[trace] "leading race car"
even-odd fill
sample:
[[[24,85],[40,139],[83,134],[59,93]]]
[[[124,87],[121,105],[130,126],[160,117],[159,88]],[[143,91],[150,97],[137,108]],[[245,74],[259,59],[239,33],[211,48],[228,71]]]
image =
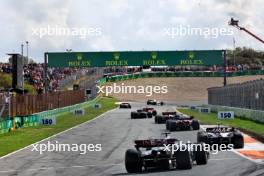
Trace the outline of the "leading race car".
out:
[[[121,103],[119,106],[119,108],[124,109],[131,109],[131,104],[127,103]]]
[[[132,111],[131,114],[131,119],[146,118],[152,118],[153,115],[154,117],[157,113],[157,112],[154,108],[146,107],[142,109],[138,109],[137,111]]]
[[[164,104],[164,102],[162,101],[152,100],[148,100],[147,103],[147,105],[158,105],[163,106]]]
[[[244,138],[242,134],[238,129],[231,127],[225,127],[218,125],[216,127],[208,128],[207,127],[205,131],[199,131],[197,134],[197,141],[199,142],[203,142],[212,145],[212,144],[216,144],[221,145],[219,144],[224,144],[228,145],[229,144],[233,144],[233,148],[243,148],[244,146]]]
[[[170,131],[174,131],[189,130],[199,130],[200,128],[200,124],[198,120],[194,119],[194,117],[193,116],[179,115],[179,116],[169,119],[166,122],[166,129]]]
[[[201,150],[194,151],[190,151],[187,149],[178,150],[173,153],[172,146],[180,142],[180,141],[174,138],[167,138],[163,139],[158,139],[136,140],[135,143],[135,149],[127,149],[125,156],[125,166],[128,173],[138,173],[142,171],[144,167],[145,171],[149,169],[154,168],[165,170],[176,169],[174,168],[181,169],[191,169],[194,162],[198,165],[202,165],[207,164],[209,156],[209,152],[205,151],[203,147],[201,147]]]

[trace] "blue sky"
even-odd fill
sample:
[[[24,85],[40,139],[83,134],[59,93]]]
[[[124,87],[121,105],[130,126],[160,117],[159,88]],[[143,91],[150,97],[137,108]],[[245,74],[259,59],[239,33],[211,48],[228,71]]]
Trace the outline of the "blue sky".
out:
[[[264,45],[254,39],[243,32],[228,26],[228,20],[232,17],[239,19],[241,25],[246,27],[260,36],[264,38],[263,24],[264,10],[263,12],[264,1],[258,0],[153,0],[50,0],[28,0],[24,1],[18,0],[0,0],[0,14],[1,18],[0,23],[0,62],[6,61],[6,53],[15,52],[20,52],[20,46],[22,42],[29,41],[29,56],[39,62],[43,62],[43,53],[46,51],[64,51],[69,48],[75,51],[96,51],[119,50],[183,50],[216,49],[224,49],[233,47],[233,38],[235,38],[236,46],[242,46],[251,47],[263,51]],[[84,37],[69,35],[47,35],[40,37],[32,31],[42,28],[47,29],[48,26],[52,28],[56,27],[73,30],[74,29],[82,29],[97,30],[98,33],[92,33]],[[165,32],[181,28],[199,28],[203,30],[207,29],[226,30],[232,30],[232,35],[218,35],[217,37],[198,35],[180,35],[178,34],[173,37]]]

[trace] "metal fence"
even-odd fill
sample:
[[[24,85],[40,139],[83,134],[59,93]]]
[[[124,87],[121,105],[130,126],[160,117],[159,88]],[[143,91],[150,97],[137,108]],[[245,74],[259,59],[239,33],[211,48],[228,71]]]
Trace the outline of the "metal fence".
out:
[[[264,80],[260,80],[250,81],[245,83],[229,85],[224,87],[217,87],[209,88],[208,91],[208,104],[235,107],[251,109],[256,110],[264,110]]]
[[[0,106],[3,104],[5,104],[5,97],[3,93],[0,93]]]
[[[37,95],[17,95],[12,97],[11,100],[11,115],[12,117],[17,116],[21,116],[30,115],[39,112],[55,109],[72,105],[80,103],[85,101],[85,91],[83,90],[78,90],[76,91],[63,91],[48,93]]]
[[[131,74],[118,75],[109,77],[107,77],[107,81],[111,81],[113,82],[117,81],[121,81],[129,79],[145,78],[152,77],[223,77],[225,73],[221,72],[207,72],[191,71],[187,71],[185,72],[143,72]],[[256,71],[252,71],[234,72],[227,72],[227,77],[245,76],[250,75],[264,75],[264,70],[258,70]]]
[[[87,69],[88,70],[82,69],[84,70],[77,71],[76,73],[66,77],[66,78],[63,79],[59,81],[59,87],[61,90],[66,86],[70,84],[73,84],[73,82],[82,77],[91,73],[91,71]]]
[[[2,115],[6,116],[8,113],[8,106],[6,96],[8,95],[5,93],[0,93],[0,117],[4,116]]]

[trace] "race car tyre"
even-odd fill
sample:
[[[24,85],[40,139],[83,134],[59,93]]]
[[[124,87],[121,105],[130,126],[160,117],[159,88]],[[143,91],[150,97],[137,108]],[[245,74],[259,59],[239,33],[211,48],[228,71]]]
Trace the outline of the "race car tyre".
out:
[[[200,129],[200,125],[198,120],[193,120],[191,124],[193,130],[199,130]]]
[[[141,113],[139,114],[140,118],[147,118],[147,113],[143,112],[145,113]]]
[[[135,118],[137,114],[137,112],[131,112],[131,119],[135,119]]]
[[[128,173],[135,173],[142,172],[142,163],[141,159],[140,154],[137,150],[133,149],[129,149],[126,151],[125,158],[125,166]]]
[[[195,156],[196,164],[199,165],[203,165],[207,164],[208,158],[208,153],[203,149],[199,149],[195,152]],[[199,143],[202,144],[203,146],[203,143]]]
[[[201,142],[208,143],[208,137],[206,132],[204,131],[199,131],[197,134],[197,142],[200,143]]]
[[[160,105],[163,106],[164,104],[164,102],[160,102]]]
[[[155,116],[154,118],[154,122],[157,123],[157,120],[158,116]]]
[[[170,132],[170,125],[171,121],[169,120],[167,120],[166,123],[166,130],[169,130]]]
[[[155,116],[157,115],[157,111],[155,109],[153,112],[152,110],[152,115]]]
[[[176,121],[170,121],[170,124],[169,131],[180,131],[180,128]]]
[[[152,113],[150,112],[148,112],[147,115],[148,118],[152,118]]]
[[[177,169],[183,169],[181,170],[191,169],[192,167],[192,160],[189,152],[186,148],[186,150],[179,151],[181,150],[176,151],[175,155],[176,159],[176,165]]]
[[[231,138],[233,146],[235,149],[244,148],[244,139],[241,133],[234,133],[234,135],[232,139]]]
[[[160,124],[162,123],[162,116],[157,116],[157,123]]]

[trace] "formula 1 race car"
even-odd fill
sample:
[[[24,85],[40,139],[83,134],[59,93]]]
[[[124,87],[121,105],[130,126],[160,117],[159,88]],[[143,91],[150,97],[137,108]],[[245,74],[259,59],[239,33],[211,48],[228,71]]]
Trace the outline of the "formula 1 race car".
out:
[[[157,111],[153,108],[149,107],[144,107],[146,108],[141,109],[146,112],[150,112],[153,116],[156,116],[157,115]]]
[[[154,168],[165,170],[176,169],[174,168],[181,169],[191,169],[194,162],[195,161],[197,165],[203,165],[207,164],[209,156],[209,152],[204,149],[202,146],[201,149],[196,151],[192,150],[191,151],[186,148],[184,150],[181,146],[180,149],[175,151],[172,149],[174,145],[178,144],[180,147],[180,141],[174,138],[166,138],[164,139],[160,139],[138,140],[135,141],[135,149],[127,149],[125,156],[125,166],[128,173],[137,173],[142,172],[143,167],[145,171]]]
[[[148,100],[147,103],[147,105],[158,105],[163,106],[164,104],[164,102],[155,100]]]
[[[131,109],[131,105],[128,103],[121,103],[119,106],[119,108],[126,109]]]
[[[169,119],[166,122],[166,129],[170,131],[174,131],[187,130],[199,130],[200,128],[200,124],[198,120],[195,120],[193,116],[191,116],[179,115],[179,116]]]
[[[154,122],[158,124],[162,124],[164,123],[169,119],[175,118],[179,117],[179,116],[176,111],[165,111],[167,112],[162,112],[162,114],[158,115],[156,115],[154,121],[156,121]]]
[[[224,126],[217,125],[216,127],[208,128],[207,127],[205,131],[199,131],[197,134],[197,141],[200,142],[204,142],[204,143],[212,145],[213,144],[224,144],[228,145],[229,144],[233,144],[233,148],[243,148],[244,146],[244,138],[242,134],[238,129],[231,127],[222,127]]]
[[[146,118],[152,118],[153,115],[154,117],[157,113],[157,111],[153,108],[145,107],[147,108],[140,109],[136,111],[132,111],[131,114],[131,119]]]

